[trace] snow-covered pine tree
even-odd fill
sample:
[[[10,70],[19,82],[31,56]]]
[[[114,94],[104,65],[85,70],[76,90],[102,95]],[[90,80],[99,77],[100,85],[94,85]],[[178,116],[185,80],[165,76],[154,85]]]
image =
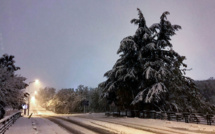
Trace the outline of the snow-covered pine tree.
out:
[[[21,89],[23,89],[27,87],[27,85],[24,81],[26,80],[26,78],[15,74],[15,70],[16,71],[21,68],[15,66],[14,56],[5,54],[0,59],[0,102],[2,102],[6,105],[8,106],[12,106],[13,108],[17,108],[23,104],[24,100],[24,95]]]
[[[120,57],[115,64],[112,69],[103,75],[108,79],[98,86],[103,89],[104,96],[110,103],[114,102],[120,109],[124,108],[127,109],[134,108],[142,110],[142,109],[168,111],[184,111],[213,112],[214,107],[209,104],[207,104],[201,100],[197,91],[193,80],[185,75],[187,65],[183,63],[186,57],[180,55],[174,51],[170,42],[171,38],[177,30],[182,28],[178,25],[172,25],[167,19],[168,12],[163,13],[160,18],[160,22],[147,27],[145,19],[140,9],[137,9],[139,18],[131,20],[131,23],[138,25],[135,35],[126,37],[121,41],[119,51],[118,49],[117,54],[121,54]]]

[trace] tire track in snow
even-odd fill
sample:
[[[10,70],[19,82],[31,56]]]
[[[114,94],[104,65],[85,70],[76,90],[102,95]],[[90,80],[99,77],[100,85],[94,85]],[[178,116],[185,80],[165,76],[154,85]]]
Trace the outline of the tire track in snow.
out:
[[[97,119],[80,116],[73,116],[75,117],[87,119],[94,121],[92,120],[99,121],[109,123],[115,124],[117,125],[121,125],[126,127],[140,130],[154,133],[159,134],[165,134],[169,133],[180,134],[185,134],[185,133],[172,130],[170,130],[159,128],[147,126],[141,125],[130,123],[126,123],[119,121],[112,121],[108,120],[110,121],[99,119]],[[98,124],[93,122],[91,123],[95,124],[100,125]]]
[[[85,128],[94,132],[101,134],[116,134],[116,133],[109,131],[108,130],[93,126],[85,124],[81,122],[75,120],[63,118],[64,117],[56,117],[56,118],[69,122],[77,125]]]
[[[59,121],[56,119],[58,119],[74,124],[89,130],[96,133],[103,134],[117,134],[114,132],[108,131],[108,130],[97,127],[90,125],[85,124],[81,122],[75,120],[63,118],[64,117],[49,116],[51,117],[44,117],[48,119],[49,119],[49,120],[54,122],[55,123],[60,125],[58,126],[61,126],[68,130],[69,131],[76,134],[83,134],[83,133],[72,128],[65,125]]]
[[[72,128],[65,125],[59,121],[51,117],[44,117],[51,121],[55,123],[61,127],[62,127],[68,131],[75,134],[85,134]]]

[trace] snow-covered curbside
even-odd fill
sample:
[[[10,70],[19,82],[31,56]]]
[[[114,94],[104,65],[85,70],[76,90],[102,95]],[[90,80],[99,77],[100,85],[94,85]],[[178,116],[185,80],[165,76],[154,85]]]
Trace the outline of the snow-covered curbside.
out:
[[[16,112],[15,114],[8,116],[7,116],[1,120],[0,121],[0,134],[4,134],[7,129],[20,117],[21,117],[21,112]]]

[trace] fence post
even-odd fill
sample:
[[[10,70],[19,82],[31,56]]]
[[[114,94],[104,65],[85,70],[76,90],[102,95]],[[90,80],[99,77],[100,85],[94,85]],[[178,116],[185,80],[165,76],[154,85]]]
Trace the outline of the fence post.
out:
[[[207,125],[211,125],[212,121],[212,119],[213,115],[207,114],[206,117],[207,121]]]
[[[183,113],[185,119],[185,123],[189,123],[189,113]]]

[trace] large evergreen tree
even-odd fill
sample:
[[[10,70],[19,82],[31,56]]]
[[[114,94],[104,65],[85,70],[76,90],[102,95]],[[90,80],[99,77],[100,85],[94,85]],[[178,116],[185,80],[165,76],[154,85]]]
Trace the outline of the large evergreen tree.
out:
[[[172,25],[167,19],[168,12],[163,13],[160,18],[160,22],[147,27],[145,19],[141,11],[137,8],[139,17],[138,19],[132,19],[131,23],[138,25],[138,28],[133,36],[128,36],[121,41],[119,51],[118,49],[117,54],[121,54],[120,57],[115,64],[112,69],[103,75],[108,79],[99,85],[103,90],[104,96],[110,103],[114,102],[119,108],[128,108],[149,109],[165,111],[200,111],[204,110],[210,112],[215,108],[199,99],[199,94],[196,90],[194,82],[191,78],[186,77],[185,73],[187,65],[183,63],[185,56],[182,56],[173,50],[171,42],[171,36],[175,35],[175,32],[182,28],[178,25]]]

